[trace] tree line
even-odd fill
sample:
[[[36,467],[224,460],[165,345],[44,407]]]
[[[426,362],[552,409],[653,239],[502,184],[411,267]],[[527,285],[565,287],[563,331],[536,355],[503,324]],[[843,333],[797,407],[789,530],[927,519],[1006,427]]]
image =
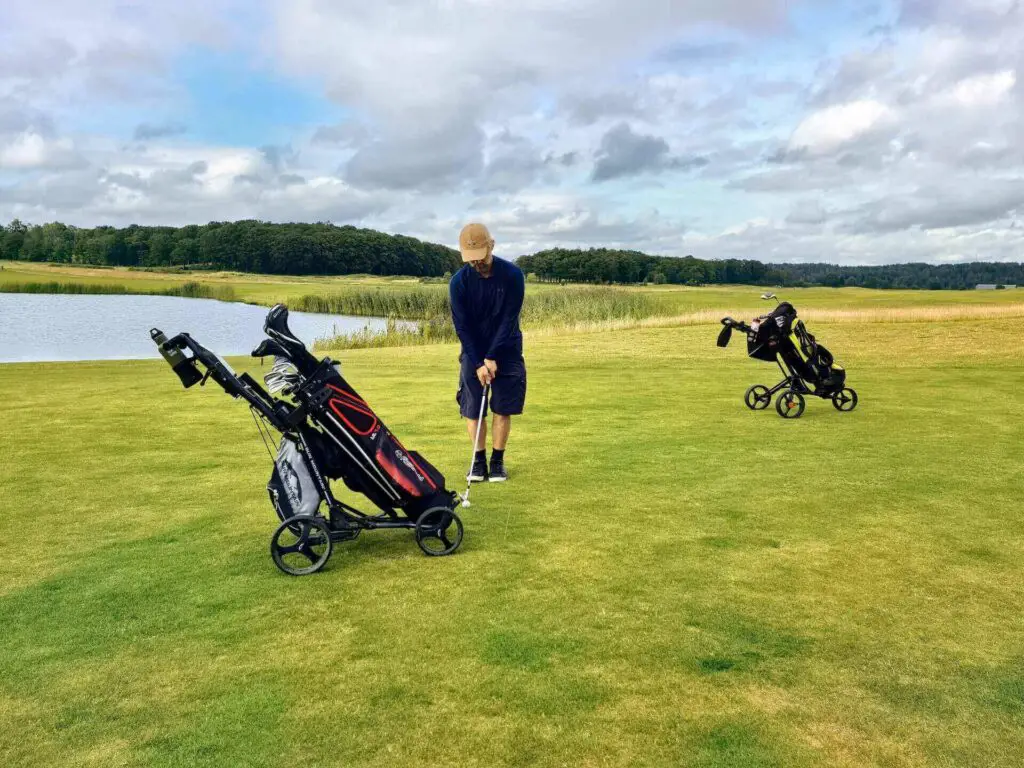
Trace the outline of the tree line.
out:
[[[462,266],[458,252],[445,246],[349,225],[292,223],[278,224],[252,220],[172,227],[141,226],[80,228],[56,222],[33,226],[16,220],[0,228],[0,259],[150,268],[210,269],[288,275],[329,275],[362,274],[443,277]],[[968,289],[980,284],[1024,285],[1024,264],[979,262],[938,265],[920,263],[865,267],[824,264],[768,264],[754,260],[703,260],[688,256],[680,258],[650,255],[638,251],[609,249],[550,249],[519,257],[517,264],[535,280],[606,284],[665,284],[688,285],[727,284],[932,289]]]
[[[178,267],[289,275],[328,275],[361,274],[439,277],[456,269],[462,264],[458,252],[445,246],[373,230],[325,223],[277,224],[253,220],[172,227],[141,226],[80,228],[56,222],[31,226],[15,220],[0,229],[0,259],[95,265],[161,268]]]
[[[615,284],[639,284],[643,283],[684,285],[737,284],[794,287],[816,286],[891,289],[970,289],[979,284],[1024,285],[1024,264],[980,262],[937,265],[918,263],[877,266],[846,266],[823,263],[798,264],[794,263],[768,264],[753,260],[703,260],[688,256],[682,258],[654,256],[637,251],[606,249],[551,249],[520,257],[516,264],[535,280]]]

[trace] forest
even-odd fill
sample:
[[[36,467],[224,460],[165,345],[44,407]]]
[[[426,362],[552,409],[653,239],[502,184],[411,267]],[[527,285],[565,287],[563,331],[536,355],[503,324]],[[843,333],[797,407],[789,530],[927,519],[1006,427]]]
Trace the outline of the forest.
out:
[[[0,259],[146,268],[177,267],[284,275],[333,275],[360,274],[441,277],[462,265],[458,252],[444,246],[367,229],[323,223],[278,224],[251,220],[173,227],[144,226],[79,228],[56,222],[30,226],[17,220],[0,229]]]
[[[688,256],[680,258],[649,255],[641,252],[609,249],[550,249],[520,258],[516,263],[535,280],[614,284],[676,284],[681,285],[740,284],[793,287],[809,286],[920,289],[973,289],[979,284],[1024,285],[1024,264],[981,262],[936,265],[921,263],[898,264],[881,266],[848,266],[823,263],[765,263],[754,260],[703,260]]]
[[[331,223],[271,223],[253,220],[172,227],[141,226],[80,228],[56,222],[32,226],[16,220],[0,228],[0,259],[110,266],[220,270],[283,275],[333,275],[366,274],[389,276],[443,277],[462,266],[457,250],[409,237]],[[556,248],[518,257],[517,264],[534,281],[604,284],[665,284],[682,285],[735,284],[953,290],[972,289],[979,284],[1024,285],[1024,264],[984,262],[945,264],[908,263],[879,266],[848,266],[825,263],[768,263],[750,260],[655,256],[637,251],[597,248],[585,250]]]

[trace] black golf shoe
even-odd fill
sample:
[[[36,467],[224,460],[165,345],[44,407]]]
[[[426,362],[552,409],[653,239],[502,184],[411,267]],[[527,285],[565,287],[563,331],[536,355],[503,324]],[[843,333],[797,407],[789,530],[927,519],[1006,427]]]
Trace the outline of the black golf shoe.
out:
[[[489,475],[489,482],[503,482],[507,481],[508,477],[503,461],[492,461],[490,466]]]
[[[478,460],[474,462],[471,470],[467,477],[468,482],[473,483],[484,482],[488,480],[488,474],[486,462],[483,460]]]

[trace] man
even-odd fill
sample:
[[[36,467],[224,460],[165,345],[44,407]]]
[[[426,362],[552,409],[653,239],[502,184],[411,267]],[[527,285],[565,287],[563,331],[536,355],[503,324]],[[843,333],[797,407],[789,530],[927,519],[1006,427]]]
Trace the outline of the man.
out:
[[[485,225],[471,222],[460,232],[460,249],[464,265],[450,281],[450,300],[454,326],[462,345],[459,388],[456,397],[471,440],[475,440],[480,425],[480,439],[475,446],[475,459],[467,480],[471,482],[502,482],[507,480],[504,454],[511,426],[511,416],[523,413],[526,393],[526,370],[522,352],[522,336],[519,319],[524,297],[525,283],[522,271],[511,262],[493,257],[494,241]],[[486,458],[486,423],[478,425],[484,388],[487,384],[491,387],[488,407],[493,414],[492,433],[492,451],[489,469]]]

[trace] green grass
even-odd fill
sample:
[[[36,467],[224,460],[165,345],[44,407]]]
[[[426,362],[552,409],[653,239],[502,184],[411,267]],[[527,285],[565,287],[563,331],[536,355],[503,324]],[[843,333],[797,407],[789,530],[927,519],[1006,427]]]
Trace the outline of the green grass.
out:
[[[815,399],[798,422],[745,410],[740,397],[749,383],[775,383],[771,367],[715,347],[712,325],[559,335],[529,340],[529,411],[516,422],[508,456],[510,484],[476,487],[463,549],[453,558],[426,559],[406,532],[372,532],[337,549],[325,573],[295,580],[276,572],[266,549],[275,521],[264,490],[270,464],[244,407],[213,388],[184,391],[162,361],[0,366],[8,435],[0,450],[3,556],[0,561],[0,761],[6,766],[786,766],[1017,766],[1024,751],[1024,545],[1019,534],[1024,440],[1020,333],[1010,322],[815,324],[811,329],[848,369],[862,406],[849,415]],[[456,484],[465,470],[467,441],[454,407],[456,347],[439,345],[341,353],[346,375],[406,444],[430,458]],[[258,362],[241,358],[230,362],[259,376]]]

